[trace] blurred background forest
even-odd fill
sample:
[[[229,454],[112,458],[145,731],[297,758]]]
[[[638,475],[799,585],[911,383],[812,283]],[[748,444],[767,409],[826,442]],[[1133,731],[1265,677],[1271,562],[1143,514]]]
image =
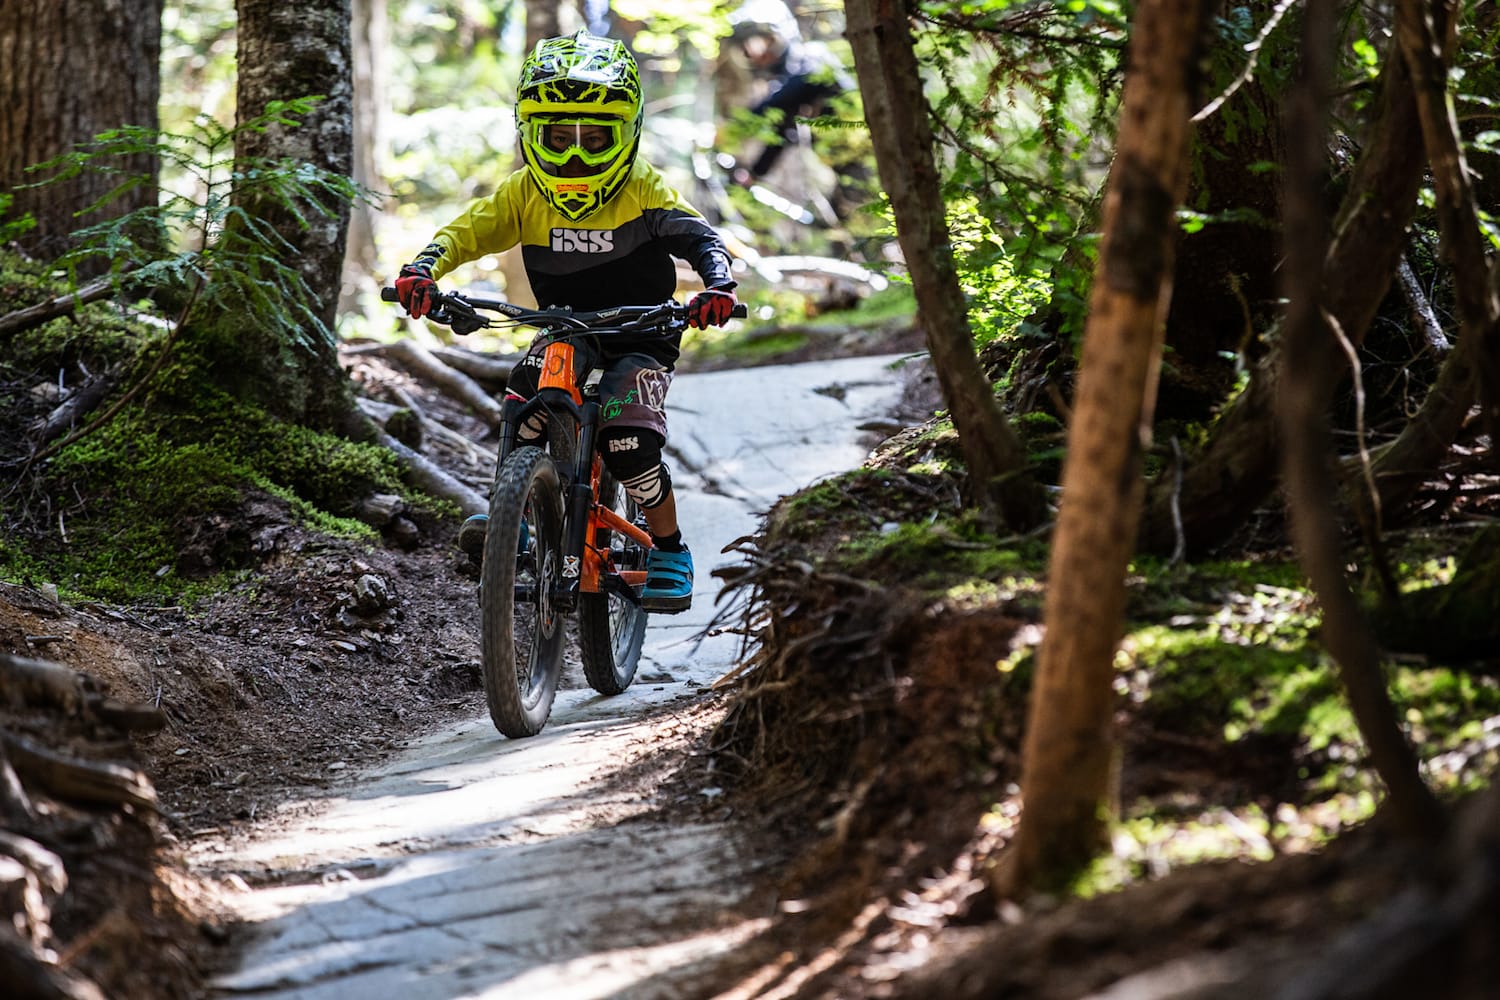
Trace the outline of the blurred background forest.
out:
[[[837,96],[820,126],[803,126],[804,141],[782,158],[762,201],[731,181],[732,162],[748,161],[775,131],[748,111],[774,79],[753,67],[731,37],[730,18],[741,6],[641,0],[571,5],[475,0],[358,0],[354,5],[356,80],[355,178],[373,194],[370,202],[354,207],[340,320],[345,336],[390,328],[388,311],[373,294],[442,225],[517,166],[513,91],[521,62],[538,28],[565,33],[584,27],[627,40],[639,59],[647,101],[642,154],[742,249],[741,270],[768,316],[773,308],[791,321],[804,315],[808,294],[775,294],[777,272],[745,266],[745,259],[807,255],[869,264],[870,274],[853,271],[860,294],[888,285],[880,274],[898,255],[874,179],[874,166],[856,89]],[[161,128],[183,130],[200,114],[222,122],[234,121],[235,16],[233,0],[186,0],[165,4]],[[794,3],[803,43],[825,49],[830,62],[852,67],[839,4]],[[515,261],[487,259],[466,270],[460,280],[528,302],[531,297]],[[843,171],[863,179],[836,213],[826,199]],[[166,173],[165,185],[182,182]]]

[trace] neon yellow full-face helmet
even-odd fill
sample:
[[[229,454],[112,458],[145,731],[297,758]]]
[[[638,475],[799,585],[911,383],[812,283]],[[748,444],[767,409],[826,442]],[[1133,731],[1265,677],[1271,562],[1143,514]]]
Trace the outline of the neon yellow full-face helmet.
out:
[[[538,43],[523,65],[517,94],[516,116],[524,158],[530,176],[551,206],[575,223],[597,211],[619,191],[628,178],[639,148],[643,106],[639,70],[634,57],[622,42],[579,31],[573,35],[546,39]]]

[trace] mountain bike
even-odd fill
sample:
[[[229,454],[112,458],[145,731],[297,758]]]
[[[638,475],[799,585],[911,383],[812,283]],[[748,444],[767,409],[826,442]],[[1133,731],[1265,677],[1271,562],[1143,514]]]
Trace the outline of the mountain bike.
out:
[[[501,325],[536,327],[543,358],[538,392],[527,401],[509,397],[503,403],[497,466],[489,502],[489,517],[480,566],[481,648],[482,671],[489,712],[497,729],[509,738],[537,735],[549,719],[562,670],[566,619],[576,614],[578,647],[587,684],[602,695],[620,695],[634,679],[649,613],[640,604],[647,554],[653,543],[637,505],[612,478],[595,445],[602,412],[596,388],[574,363],[579,340],[622,335],[675,335],[687,327],[687,307],[674,301],[652,306],[625,306],[580,313],[564,308],[528,309],[500,300],[446,293],[437,296],[427,318],[464,334]],[[517,445],[517,429],[538,412],[547,416],[546,446]],[[395,289],[383,288],[382,300],[397,301]],[[502,314],[500,319],[482,315],[481,310]],[[743,304],[732,315],[746,316]]]

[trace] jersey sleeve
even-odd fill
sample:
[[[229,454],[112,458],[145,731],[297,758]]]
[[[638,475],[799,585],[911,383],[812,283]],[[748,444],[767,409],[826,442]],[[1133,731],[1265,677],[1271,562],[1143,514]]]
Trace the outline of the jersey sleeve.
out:
[[[509,176],[492,195],[476,200],[460,215],[434,235],[430,247],[440,247],[443,251],[433,265],[433,278],[440,278],[461,265],[486,255],[510,249],[521,240],[521,192],[519,185],[527,180],[524,169]]]
[[[642,216],[647,221],[651,234],[664,245],[672,255],[688,262],[704,281],[705,287],[727,289],[735,287],[727,248],[713,227],[655,170],[651,169],[642,176]]]

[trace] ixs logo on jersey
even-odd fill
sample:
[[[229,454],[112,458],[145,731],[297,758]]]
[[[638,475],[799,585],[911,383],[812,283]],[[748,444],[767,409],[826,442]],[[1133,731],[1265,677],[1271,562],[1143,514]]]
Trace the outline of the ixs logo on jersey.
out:
[[[605,230],[576,230],[553,228],[550,232],[552,252],[602,254],[611,252],[614,248],[614,232]]]

